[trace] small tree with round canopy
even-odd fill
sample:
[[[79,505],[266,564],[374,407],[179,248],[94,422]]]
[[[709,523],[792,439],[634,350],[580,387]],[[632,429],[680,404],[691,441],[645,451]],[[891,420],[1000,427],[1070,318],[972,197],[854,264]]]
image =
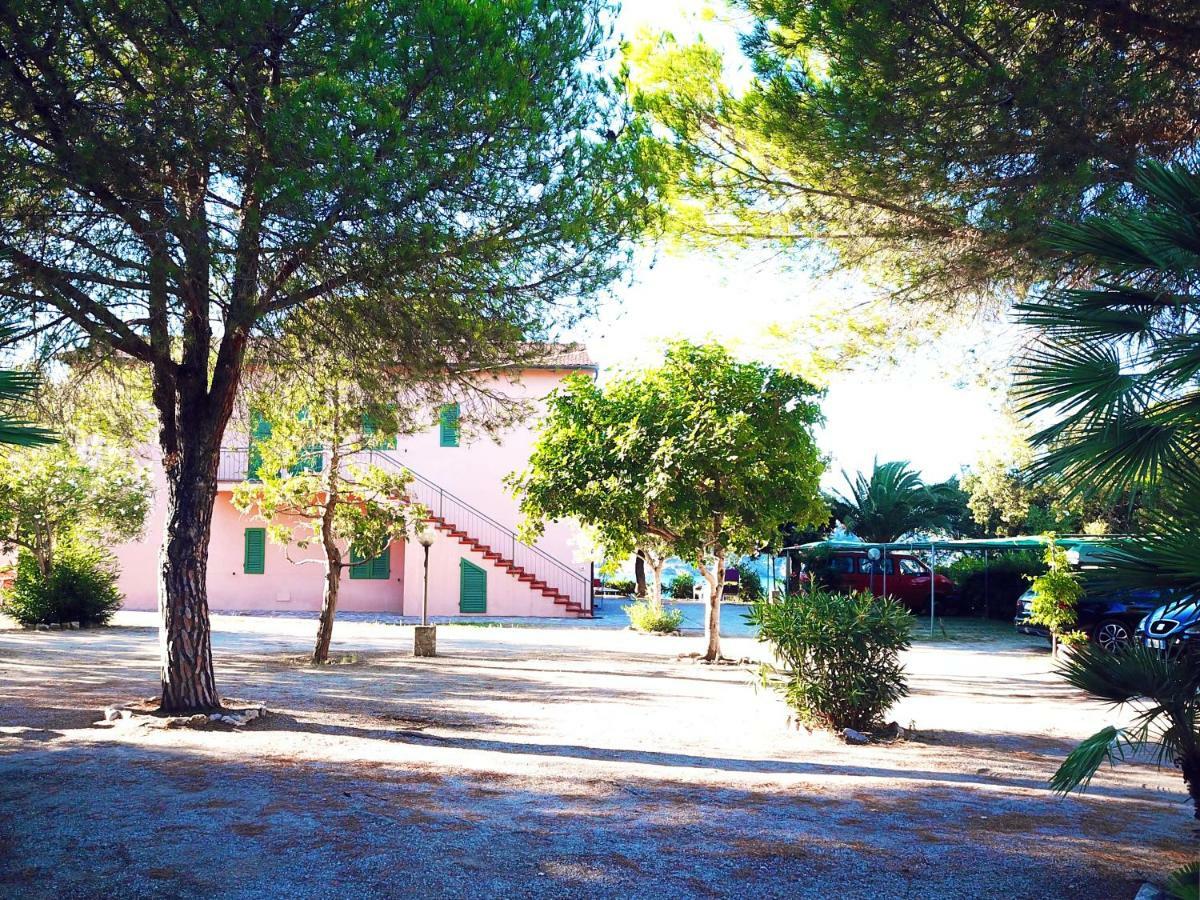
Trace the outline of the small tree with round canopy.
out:
[[[752,552],[775,538],[782,523],[817,524],[828,517],[817,486],[825,464],[812,436],[812,426],[819,420],[818,391],[801,378],[761,364],[738,361],[721,345],[677,342],[668,346],[663,364],[643,372],[621,376],[602,387],[585,378],[571,379],[552,399],[527,470],[510,478],[529,528],[535,534],[545,521],[572,517],[594,528],[603,546],[631,551],[643,535],[653,536],[669,552],[695,563],[711,587],[705,621],[706,660],[720,657],[719,617],[726,560],[732,555]]]

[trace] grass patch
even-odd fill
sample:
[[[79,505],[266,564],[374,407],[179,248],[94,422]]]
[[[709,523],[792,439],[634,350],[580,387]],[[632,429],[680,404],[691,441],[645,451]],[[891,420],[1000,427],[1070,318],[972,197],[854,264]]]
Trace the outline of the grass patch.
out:
[[[985,643],[1008,644],[1015,646],[1035,646],[1043,641],[1035,636],[1018,634],[1011,622],[997,620],[961,617],[936,618],[934,622],[934,632],[931,637],[928,617],[912,616],[911,636],[914,643],[925,644],[952,643]]]

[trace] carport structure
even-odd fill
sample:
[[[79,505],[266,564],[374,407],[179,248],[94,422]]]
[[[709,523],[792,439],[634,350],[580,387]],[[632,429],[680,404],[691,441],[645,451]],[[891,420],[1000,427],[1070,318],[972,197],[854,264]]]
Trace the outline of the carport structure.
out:
[[[887,570],[886,561],[890,552],[923,552],[928,554],[931,576],[935,571],[939,553],[983,552],[986,594],[988,560],[993,552],[1043,551],[1052,539],[1045,536],[1022,536],[1008,538],[908,540],[880,543],[840,540],[830,540],[814,542],[782,548],[781,553],[811,553],[817,551],[866,551],[870,559],[877,562],[882,575],[883,595],[887,594]],[[1111,551],[1118,536],[1063,535],[1054,537],[1055,543],[1072,554],[1072,562],[1078,564],[1094,561],[1106,551]],[[934,579],[930,577],[930,608],[929,627],[931,637],[935,629]]]

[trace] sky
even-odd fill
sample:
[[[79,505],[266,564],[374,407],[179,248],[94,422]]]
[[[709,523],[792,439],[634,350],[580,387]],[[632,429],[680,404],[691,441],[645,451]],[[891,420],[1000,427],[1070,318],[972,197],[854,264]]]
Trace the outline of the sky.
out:
[[[613,299],[602,306],[599,316],[576,329],[571,336],[584,342],[604,371],[655,363],[666,340],[678,337],[700,340],[717,337],[744,357],[774,361],[764,332],[773,323],[799,323],[821,303],[842,302],[849,308],[871,292],[853,276],[817,277],[765,259],[761,253],[748,252],[714,258],[700,254],[645,253],[635,269],[631,283],[618,288]],[[998,337],[992,326],[982,325],[930,342],[900,367],[859,366],[833,375],[822,407],[827,420],[818,433],[819,444],[830,460],[824,486],[831,488],[843,483],[841,472],[869,469],[873,461],[908,460],[931,482],[946,479],[978,459],[1002,427],[997,394],[962,377],[969,366],[955,365],[981,349],[994,351]],[[643,27],[672,31],[681,42],[697,34],[736,57],[736,32],[727,23],[702,15],[703,0],[627,0],[618,28],[628,36]]]

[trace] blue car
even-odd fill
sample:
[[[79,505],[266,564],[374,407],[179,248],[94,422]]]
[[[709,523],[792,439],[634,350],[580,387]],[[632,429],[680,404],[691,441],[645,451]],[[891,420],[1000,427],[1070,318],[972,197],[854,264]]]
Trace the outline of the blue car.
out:
[[[1140,639],[1135,633],[1139,623],[1143,622],[1171,596],[1166,592],[1151,588],[1134,588],[1090,593],[1079,601],[1077,628],[1085,633],[1091,641],[1108,651],[1114,652]],[[1030,622],[1034,592],[1031,588],[1018,599],[1014,624],[1017,632],[1049,638],[1049,631],[1043,626]]]
[[[1136,638],[1148,648],[1164,652],[1182,650],[1188,651],[1200,648],[1200,596],[1189,595],[1159,607],[1143,619],[1137,627]]]

